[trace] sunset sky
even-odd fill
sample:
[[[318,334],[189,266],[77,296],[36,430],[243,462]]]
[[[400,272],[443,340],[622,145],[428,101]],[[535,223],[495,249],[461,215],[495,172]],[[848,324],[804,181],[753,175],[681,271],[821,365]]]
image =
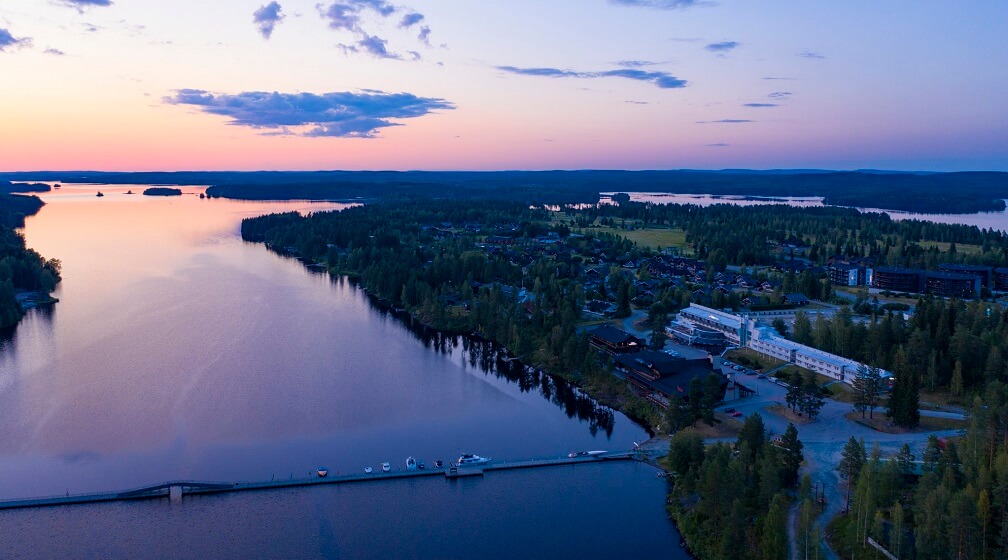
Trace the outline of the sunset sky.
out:
[[[836,3],[816,0],[529,0],[491,1],[282,0],[2,0],[0,14],[0,170],[496,169],[861,168],[920,170],[1008,170],[1008,1],[856,0]]]

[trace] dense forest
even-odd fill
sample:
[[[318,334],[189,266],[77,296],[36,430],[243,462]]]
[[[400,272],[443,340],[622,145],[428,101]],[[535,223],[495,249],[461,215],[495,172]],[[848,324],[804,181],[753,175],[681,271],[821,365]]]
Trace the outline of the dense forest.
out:
[[[901,313],[885,313],[871,317],[869,322],[854,321],[849,310],[844,307],[828,321],[820,315],[812,322],[806,314],[797,314],[792,336],[798,342],[892,371],[896,378],[912,379],[918,386],[931,391],[942,388],[949,389],[953,397],[960,398],[993,382],[1008,382],[1008,311],[1000,305],[982,302],[967,302],[924,297],[919,300],[914,313],[908,321]]]
[[[370,199],[404,196],[497,199],[502,196],[534,203],[596,203],[603,192],[656,192],[762,196],[781,196],[824,197],[827,204],[932,213],[962,213],[1003,210],[1008,193],[1008,174],[993,172],[929,173],[836,172],[808,170],[782,171],[728,170],[724,171],[626,171],[584,170],[577,171],[423,172],[360,172],[338,171],[300,172],[145,172],[141,173],[61,172],[0,173],[0,180],[44,180],[125,184],[184,185],[212,185],[207,194],[232,198],[267,199],[316,199],[341,200],[361,198]]]
[[[734,445],[719,443],[705,447],[701,437],[693,432],[678,432],[672,439],[666,465],[673,478],[668,508],[692,553],[705,560],[735,560],[750,559],[781,560],[788,557],[788,513],[795,494],[805,507],[811,507],[812,492],[809,479],[799,481],[798,472],[803,461],[802,446],[796,427],[791,424],[777,443],[768,437],[760,415],[754,414],[747,418]],[[811,535],[813,546],[820,541],[817,536]],[[804,535],[815,531],[799,531]]]
[[[17,292],[28,291],[50,293],[60,279],[60,262],[54,259],[47,260],[33,250],[26,248],[24,238],[14,229],[23,226],[25,217],[36,213],[43,205],[42,201],[34,196],[15,196],[0,193],[0,328],[7,328],[17,323],[23,315],[22,307],[17,298]]]
[[[849,514],[833,522],[831,539],[835,549],[846,557],[867,558],[864,547],[869,537],[881,543],[900,560],[915,558],[920,560],[1005,558],[1008,553],[1008,401],[1008,386],[995,380],[975,399],[969,415],[970,423],[964,435],[956,441],[945,441],[932,435],[921,457],[915,457],[906,446],[899,454],[884,460],[877,448],[867,453],[862,442],[849,441],[839,468],[842,476],[850,479],[853,489]]]

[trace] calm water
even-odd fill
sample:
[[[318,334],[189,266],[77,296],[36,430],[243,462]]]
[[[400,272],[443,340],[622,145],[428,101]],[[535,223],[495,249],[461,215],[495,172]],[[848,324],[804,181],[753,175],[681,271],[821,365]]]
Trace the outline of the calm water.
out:
[[[107,196],[97,199],[94,186],[68,186],[43,196],[47,204],[24,228],[28,244],[46,256],[63,260],[63,277],[53,309],[32,311],[0,345],[0,498],[121,489],[173,479],[252,480],[308,475],[320,464],[335,472],[357,472],[386,460],[401,469],[408,454],[429,462],[468,451],[505,459],[557,456],[578,449],[625,450],[648,435],[622,415],[609,413],[548,378],[495,370],[490,349],[461,340],[426,336],[374,308],[360,290],[239,239],[240,218],[276,211],[341,209],[338,204],[244,202],[200,199],[192,194],[166,198],[122,194],[143,186],[99,187]],[[409,557],[442,557],[484,543],[501,558],[558,555],[568,547],[584,557],[612,557],[617,550],[645,558],[678,546],[678,538],[663,513],[664,483],[645,465],[617,465],[508,473],[452,484],[440,479],[200,498],[173,505],[162,502],[102,505],[0,513],[2,556],[388,557],[401,550]]]
[[[633,201],[660,204],[692,204],[705,207],[716,204],[731,204],[741,206],[748,206],[778,204],[785,204],[798,207],[823,207],[823,197],[748,197],[729,195],[650,193],[636,193],[628,193]],[[968,214],[923,214],[873,208],[857,208],[862,211],[885,213],[895,220],[912,219],[931,221],[936,223],[974,225],[982,229],[1008,231],[1008,207],[1005,211]]]

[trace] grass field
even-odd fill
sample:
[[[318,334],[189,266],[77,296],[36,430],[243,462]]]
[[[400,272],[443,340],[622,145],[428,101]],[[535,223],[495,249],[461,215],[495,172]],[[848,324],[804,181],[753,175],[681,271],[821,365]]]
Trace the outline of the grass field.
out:
[[[771,357],[760,354],[749,348],[735,348],[726,352],[724,358],[730,361],[765,371],[773,367],[783,364],[784,362]]]
[[[977,255],[982,253],[982,247],[978,245],[960,244],[956,244],[956,251],[959,253],[969,255]],[[925,249],[929,249],[933,247],[937,247],[939,251],[947,251],[950,247],[950,243],[933,241],[921,241],[917,243]]]
[[[914,429],[907,429],[897,426],[885,417],[885,410],[884,406],[876,408],[873,418],[861,418],[861,412],[853,411],[845,415],[847,419],[866,426],[876,431],[895,434],[927,432],[960,429],[965,428],[968,424],[966,420],[951,418],[942,418],[927,416],[921,416],[919,426]]]
[[[654,249],[660,247],[676,247],[681,249],[686,247],[685,232],[679,229],[663,228],[643,228],[630,231],[617,228],[601,227],[591,230],[597,232],[603,232],[618,235],[626,238],[634,242],[643,247],[648,247]]]

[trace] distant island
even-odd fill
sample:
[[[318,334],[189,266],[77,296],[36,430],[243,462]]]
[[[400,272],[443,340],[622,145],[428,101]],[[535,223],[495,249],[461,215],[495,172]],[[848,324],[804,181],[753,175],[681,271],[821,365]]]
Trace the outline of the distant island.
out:
[[[142,194],[149,196],[179,196],[183,193],[179,188],[157,187],[152,187],[144,190]]]
[[[846,206],[934,214],[967,213],[1003,211],[1008,194],[1008,172],[959,172],[943,173],[921,172],[790,170],[757,171],[751,170],[694,171],[690,170],[643,171],[579,170],[575,171],[495,171],[491,172],[371,171],[141,172],[20,172],[0,173],[0,181],[60,181],[68,183],[140,184],[172,186],[185,185],[209,185],[206,196],[248,200],[322,200],[339,201],[417,198],[448,200],[517,200],[543,204],[597,204],[601,192],[700,194],[753,197],[822,197],[827,205]]]
[[[51,189],[51,185],[44,183],[15,183],[4,181],[0,181],[0,193],[8,194],[19,193],[28,193],[49,192]]]

